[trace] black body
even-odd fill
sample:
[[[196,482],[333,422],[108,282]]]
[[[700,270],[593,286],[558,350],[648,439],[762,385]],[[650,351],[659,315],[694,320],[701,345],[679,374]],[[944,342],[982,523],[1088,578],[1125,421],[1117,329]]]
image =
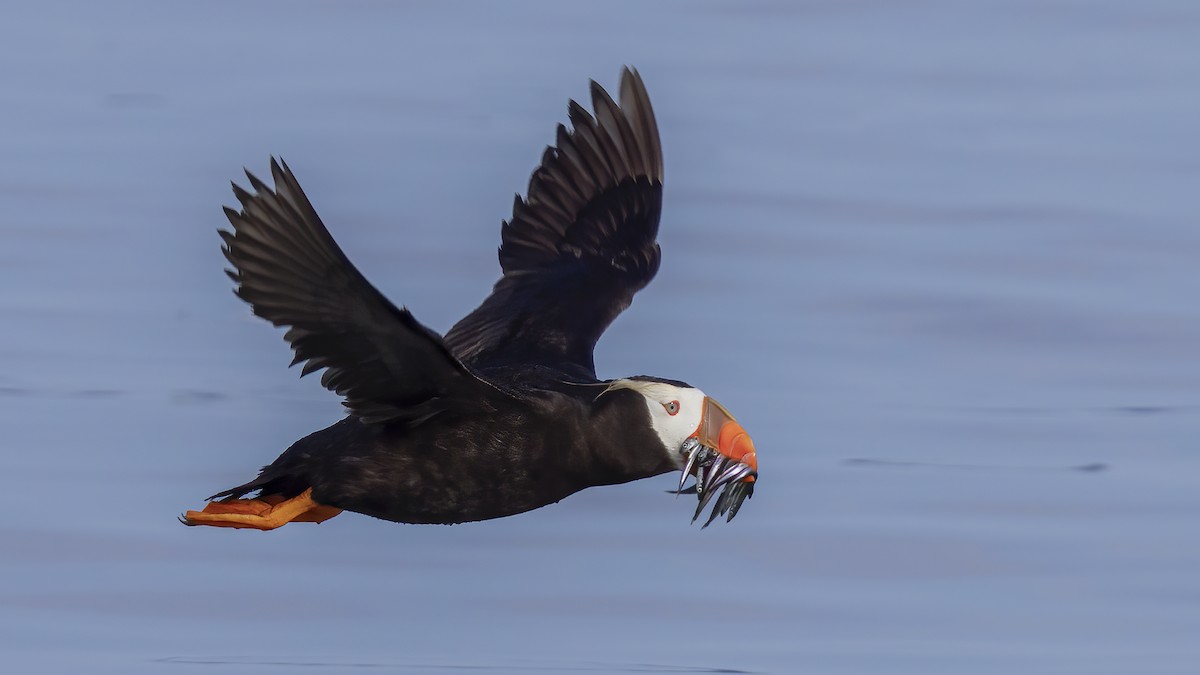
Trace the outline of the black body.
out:
[[[242,210],[225,209],[234,231],[221,231],[237,294],[260,316],[283,327],[305,374],[324,368],[321,384],[345,397],[349,417],[296,442],[253,481],[213,496],[235,498],[253,492],[291,497],[311,487],[316,502],[399,522],[452,523],[511,515],[549,504],[586,487],[626,482],[678,468],[652,429],[642,396],[624,389],[601,396],[591,354],[600,335],[658,270],[660,252],[656,240],[662,193],[662,154],[653,112],[638,74],[624,70],[619,106],[593,81],[594,118],[573,100],[568,107],[573,130],[562,127],[531,178],[527,198],[516,197],[512,219],[502,224],[501,278],[481,305],[441,337],[389,301],[356,270],[331,237],[287,166],[271,161],[274,190],[247,172],[254,194],[233,186]]]
[[[292,496],[311,486],[317,502],[389,520],[410,523],[457,523],[512,515],[550,504],[587,487],[620,483],[667,472],[677,468],[660,449],[661,443],[650,428],[642,396],[628,391],[611,392],[592,404],[593,391],[582,396],[547,390],[538,392],[531,405],[511,405],[500,410],[455,412],[417,426],[364,424],[355,415],[297,441],[252,482],[225,494],[236,496],[257,488],[265,493]]]

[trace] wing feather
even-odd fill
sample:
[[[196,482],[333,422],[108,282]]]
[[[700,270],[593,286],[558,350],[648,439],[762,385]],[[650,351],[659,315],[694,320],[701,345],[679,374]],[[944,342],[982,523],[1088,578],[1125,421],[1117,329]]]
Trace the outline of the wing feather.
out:
[[[237,285],[235,293],[250,304],[255,314],[278,326],[289,327],[284,336],[294,350],[292,365],[302,364],[301,376],[323,369],[321,385],[343,396],[350,412],[368,423],[417,422],[447,409],[449,401],[468,397],[478,403],[500,393],[454,357],[438,335],[418,322],[408,310],[394,306],[359,273],[330,235],[287,165],[271,159],[273,189],[248,171],[246,175],[254,193],[233,184],[233,191],[242,209],[224,208],[233,230],[219,230],[224,255],[233,267],[226,272]]]
[[[592,350],[603,331],[631,302],[634,294],[651,281],[659,266],[660,252],[656,240],[661,204],[663,174],[662,151],[652,107],[640,76],[628,67],[622,74],[619,104],[594,80],[590,86],[594,115],[573,100],[567,105],[571,129],[558,125],[553,146],[547,148],[531,177],[525,198],[515,197],[512,218],[502,224],[502,243],[499,254],[503,275],[483,304],[453,327],[445,337],[446,346],[467,365],[479,369],[496,366],[530,364],[557,368],[573,377],[595,377]]]

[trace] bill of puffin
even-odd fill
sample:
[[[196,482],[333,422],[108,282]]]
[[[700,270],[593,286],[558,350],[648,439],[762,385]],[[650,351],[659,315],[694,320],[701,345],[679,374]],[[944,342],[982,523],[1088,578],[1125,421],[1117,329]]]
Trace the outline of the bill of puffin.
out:
[[[294,443],[253,480],[213,495],[204,509],[183,514],[184,524],[269,530],[291,522],[321,522],[345,510],[403,523],[457,523],[509,516],[551,504],[587,487],[621,483],[681,470],[678,492],[698,495],[693,521],[713,502],[707,524],[721,515],[731,520],[755,486],[758,465],[752,439],[725,408],[685,382],[642,376],[602,381],[596,377],[592,353],[599,336],[658,271],[661,250],[656,242],[663,186],[663,162],[656,120],[639,73],[624,69],[617,103],[598,83],[590,83],[594,115],[573,100],[568,107],[572,131],[559,124],[555,145],[547,148],[523,198],[516,196],[512,218],[502,224],[499,258],[503,274],[483,303],[442,337],[390,302],[361,275],[334,241],[286,164],[271,159],[272,188],[247,171],[252,192],[232,186],[241,210],[224,209],[233,230],[220,232],[236,293],[262,318],[283,327],[303,375],[323,369],[321,384],[345,398],[349,416]]]

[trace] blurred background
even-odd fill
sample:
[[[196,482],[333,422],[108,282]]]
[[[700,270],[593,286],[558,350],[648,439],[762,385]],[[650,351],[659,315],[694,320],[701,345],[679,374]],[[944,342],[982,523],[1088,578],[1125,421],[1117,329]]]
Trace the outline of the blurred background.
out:
[[[1200,5],[1182,0],[930,2],[389,3],[375,2],[34,3],[6,5],[0,33],[0,650],[9,673],[342,673],[366,667],[384,672],[1195,673],[1200,655],[1200,311],[1196,295]],[[660,274],[602,339],[595,358],[602,378],[645,373],[689,380],[727,405],[756,438],[762,473],[758,492],[731,525],[688,526],[693,502],[666,496],[675,476],[588,491],[524,516],[453,527],[395,525],[356,515],[264,533],[181,527],[174,517],[214,491],[244,481],[298,437],[338,420],[342,407],[313,377],[299,382],[282,337],[231,294],[215,232],[242,167],[265,174],[271,153],[287,159],[346,253],[380,289],[439,332],[478,304],[498,276],[499,227],[573,98],[585,99],[589,77],[612,89],[625,63],[644,74],[661,126],[667,173]]]

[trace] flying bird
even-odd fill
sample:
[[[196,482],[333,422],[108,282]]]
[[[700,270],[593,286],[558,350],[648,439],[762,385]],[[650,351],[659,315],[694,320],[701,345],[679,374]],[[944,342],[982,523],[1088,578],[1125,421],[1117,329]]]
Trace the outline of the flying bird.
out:
[[[502,223],[499,259],[503,274],[483,303],[441,336],[386,298],[357,270],[331,236],[286,163],[270,159],[273,188],[246,171],[252,192],[232,185],[241,209],[224,208],[232,229],[219,231],[237,295],[259,316],[283,328],[303,375],[323,369],[321,384],[344,398],[348,416],[295,442],[253,480],[213,495],[203,510],[184,513],[184,524],[271,530],[290,522],[321,522],[346,510],[401,523],[460,523],[514,515],[553,503],[588,487],[622,483],[680,470],[677,494],[697,494],[693,523],[709,503],[714,504],[705,525],[724,515],[730,521],[753,491],[758,475],[754,442],[728,411],[702,391],[679,380],[642,376],[600,381],[596,375],[592,351],[601,334],[658,272],[661,251],[656,241],[663,191],[663,160],[657,124],[644,84],[635,69],[623,69],[617,103],[598,83],[591,82],[592,114],[572,99],[567,107],[572,130],[562,125],[532,175],[525,198],[517,194],[510,219]]]

